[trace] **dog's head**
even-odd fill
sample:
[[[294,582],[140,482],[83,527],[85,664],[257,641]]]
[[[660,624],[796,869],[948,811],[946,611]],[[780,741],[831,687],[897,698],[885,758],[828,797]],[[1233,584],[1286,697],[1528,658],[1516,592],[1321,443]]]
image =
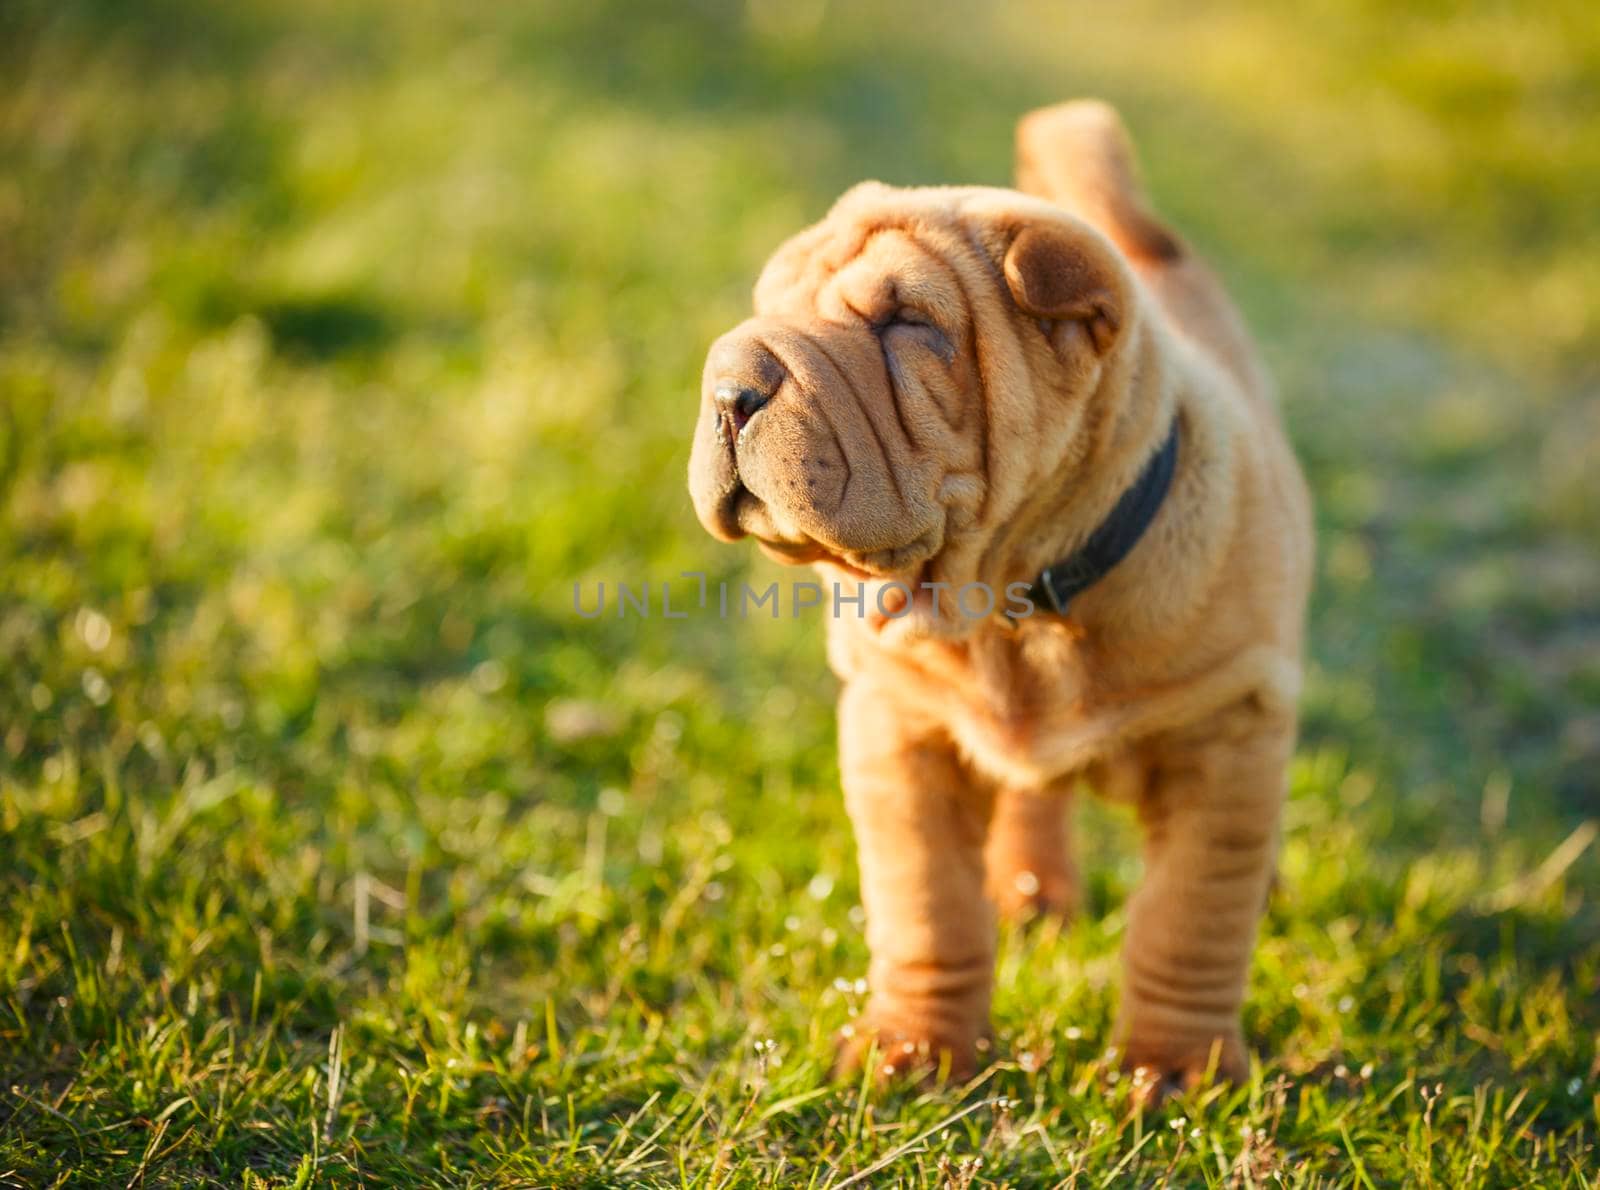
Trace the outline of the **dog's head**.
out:
[[[1121,256],[1097,230],[1055,206],[1009,191],[974,188],[896,189],[869,182],[846,193],[822,222],[787,241],[768,262],[754,290],[754,316],[722,337],[709,350],[690,468],[690,487],[698,517],[711,533],[729,542],[749,533],[769,555],[789,563],[828,562],[857,575],[881,580],[1003,583],[1032,576],[1003,572],[1008,547],[1025,534],[1029,494],[1062,491],[1076,463],[1092,454],[1096,429],[1111,421],[1124,384],[1107,382],[1135,316],[1134,281]]]

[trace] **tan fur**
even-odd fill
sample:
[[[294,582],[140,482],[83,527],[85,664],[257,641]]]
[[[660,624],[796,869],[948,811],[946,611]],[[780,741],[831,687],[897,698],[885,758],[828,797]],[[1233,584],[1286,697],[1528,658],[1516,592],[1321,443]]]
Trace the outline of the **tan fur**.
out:
[[[1302,621],[1311,568],[1310,503],[1255,354],[1232,305],[1211,273],[1149,212],[1120,123],[1107,106],[1085,101],[1030,114],[1018,129],[1019,192],[976,188],[897,190],[869,183],[846,194],[824,221],[778,249],[755,288],[755,316],[711,349],[689,483],[702,521],[721,538],[753,534],[774,557],[811,564],[851,592],[864,580],[869,608],[888,581],[978,583],[1000,592],[1072,552],[1103,519],[1178,419],[1182,435],[1176,475],[1161,512],[1129,556],[1060,615],[968,620],[921,593],[902,618],[845,613],[829,620],[829,659],[844,683],[839,708],[841,772],[858,846],[871,952],[871,1003],[843,1047],[847,1066],[876,1045],[886,1072],[936,1066],[969,1073],[988,1020],[994,948],[993,911],[1072,910],[1078,894],[1063,821],[1065,795],[1080,781],[1134,803],[1143,828],[1146,876],[1129,909],[1118,1041],[1126,1063],[1180,1081],[1244,1075],[1248,1061],[1238,1019],[1256,928],[1271,877],[1300,681]],[[745,386],[767,402],[742,425],[713,396]]]

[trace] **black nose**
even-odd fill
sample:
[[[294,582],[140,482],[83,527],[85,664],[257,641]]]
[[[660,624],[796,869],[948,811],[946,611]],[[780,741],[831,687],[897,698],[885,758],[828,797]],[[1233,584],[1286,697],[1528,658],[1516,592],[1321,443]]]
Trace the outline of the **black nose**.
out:
[[[737,435],[756,413],[771,400],[771,395],[733,381],[724,381],[717,384],[713,394],[715,403],[729,424],[732,435]]]

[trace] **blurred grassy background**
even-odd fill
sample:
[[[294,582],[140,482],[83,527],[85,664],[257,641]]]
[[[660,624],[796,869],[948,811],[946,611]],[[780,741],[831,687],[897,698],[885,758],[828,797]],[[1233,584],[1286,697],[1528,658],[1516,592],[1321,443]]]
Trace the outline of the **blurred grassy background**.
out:
[[[0,1178],[481,1180],[558,1184],[786,1182],[864,1169],[959,1110],[961,1122],[909,1145],[880,1177],[981,1178],[1298,1176],[1505,1184],[1574,1180],[1595,1164],[1600,960],[1593,822],[1600,765],[1600,12],[1591,5],[1155,4],[1074,13],[1042,2],[983,7],[704,0],[673,6],[14,1],[0,10],[0,1045]],[[1011,123],[1028,107],[1086,93],[1122,107],[1161,208],[1219,265],[1265,345],[1319,503],[1321,573],[1281,895],[1269,919],[1246,1023],[1271,1058],[1253,1088],[1187,1104],[1194,1129],[1149,1129],[1099,1084],[1123,899],[1137,872],[1121,817],[1089,810],[1092,922],[1006,938],[995,1073],[971,1093],[867,1100],[823,1083],[828,1034],[848,1017],[863,962],[850,842],[837,795],[821,623],[575,619],[571,584],[707,570],[714,581],[777,572],[698,530],[682,482],[704,346],[741,316],[763,257],[855,180],[1008,182]]]

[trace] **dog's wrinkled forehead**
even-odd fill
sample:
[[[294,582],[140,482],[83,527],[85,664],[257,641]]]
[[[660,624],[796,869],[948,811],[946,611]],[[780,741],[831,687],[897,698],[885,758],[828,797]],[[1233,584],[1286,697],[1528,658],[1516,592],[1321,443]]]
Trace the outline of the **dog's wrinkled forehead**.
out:
[[[963,267],[983,250],[975,241],[957,189],[936,188],[904,190],[866,182],[843,195],[824,220],[791,238],[770,258],[755,287],[754,306],[757,316],[797,319],[819,318],[829,322],[880,322],[908,308],[949,328],[961,324],[970,301],[965,287],[973,283]]]

